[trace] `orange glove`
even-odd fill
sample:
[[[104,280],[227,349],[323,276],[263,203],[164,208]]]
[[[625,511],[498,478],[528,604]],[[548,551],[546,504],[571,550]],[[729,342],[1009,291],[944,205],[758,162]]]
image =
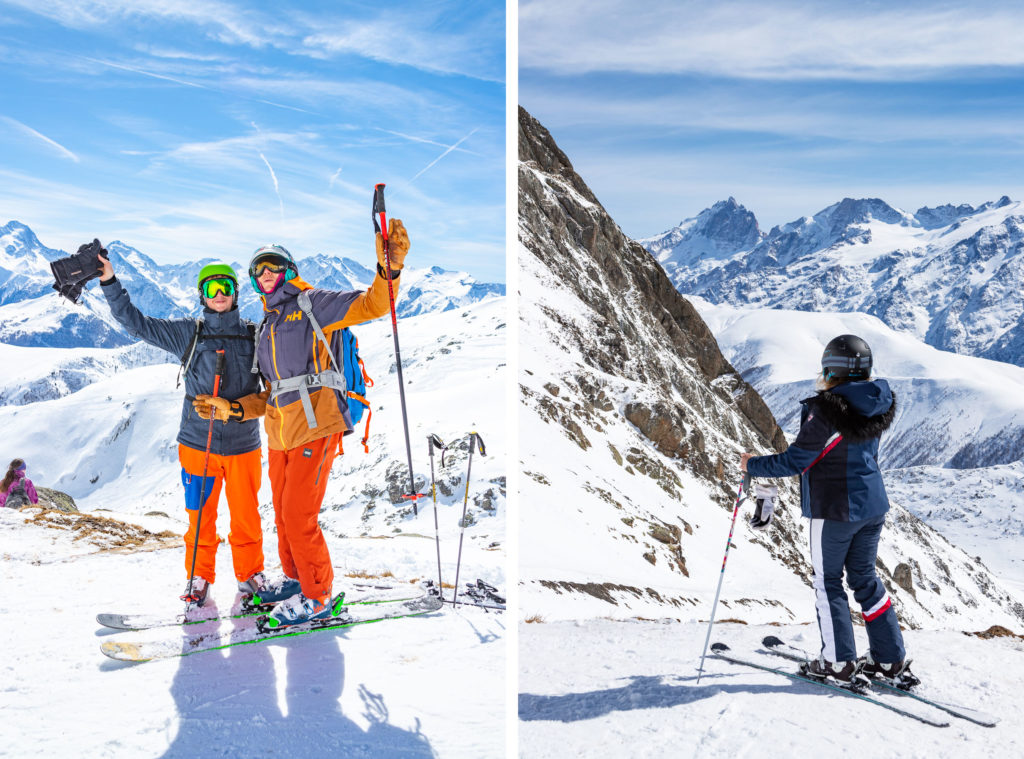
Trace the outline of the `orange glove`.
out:
[[[396,218],[390,218],[388,225],[389,252],[392,271],[397,271],[403,269],[404,261],[410,246],[408,234],[401,220]],[[378,263],[383,269],[387,268],[384,255],[383,238],[381,234],[376,233],[376,251]]]
[[[231,401],[225,398],[206,395],[198,395],[193,401],[193,406],[197,414],[204,419],[210,419],[212,414],[213,418],[220,420],[225,423],[231,419],[242,420],[244,414],[242,405],[237,401]]]

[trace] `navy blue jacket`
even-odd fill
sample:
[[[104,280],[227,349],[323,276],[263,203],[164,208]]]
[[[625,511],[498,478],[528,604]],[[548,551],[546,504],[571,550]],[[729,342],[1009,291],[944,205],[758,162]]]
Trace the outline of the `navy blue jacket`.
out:
[[[879,437],[891,424],[895,415],[895,397],[886,380],[879,380],[846,383],[802,401],[801,428],[795,441],[784,453],[748,459],[747,470],[752,477],[781,477],[801,474],[801,509],[804,517],[850,522],[884,515],[890,507],[877,460]],[[811,466],[838,432],[843,437],[825,456]]]
[[[247,339],[220,339],[212,337],[198,341],[189,369],[185,375],[185,393],[177,442],[194,449],[205,450],[210,424],[195,413],[191,400],[199,394],[212,394],[217,350],[225,349],[225,367],[218,395],[233,400],[259,391],[258,376],[251,372],[255,344],[237,308],[221,314],[204,307],[202,335],[206,336],[219,335],[240,335]],[[158,319],[143,315],[130,301],[129,294],[116,278],[102,286],[113,316],[132,336],[170,352],[181,362],[190,345],[196,329],[195,319]],[[259,420],[214,422],[210,451],[220,455],[235,455],[258,450],[261,446]]]

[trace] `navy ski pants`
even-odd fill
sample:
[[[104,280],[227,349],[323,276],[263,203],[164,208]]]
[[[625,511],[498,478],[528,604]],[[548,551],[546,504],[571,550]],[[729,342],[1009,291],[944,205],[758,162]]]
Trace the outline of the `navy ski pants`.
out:
[[[886,516],[882,515],[855,523],[811,518],[810,542],[817,616],[822,639],[822,656],[829,662],[855,661],[857,655],[848,599],[843,584],[844,569],[847,582],[861,608],[872,657],[876,662],[886,663],[899,662],[905,658],[905,650],[897,618],[887,591],[875,572],[878,543]]]

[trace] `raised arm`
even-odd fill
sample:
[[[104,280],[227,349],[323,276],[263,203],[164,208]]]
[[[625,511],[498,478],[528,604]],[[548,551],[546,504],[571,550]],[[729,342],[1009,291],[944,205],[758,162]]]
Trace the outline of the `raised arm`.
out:
[[[181,357],[187,349],[195,330],[194,324],[188,320],[173,320],[153,318],[145,315],[131,303],[128,293],[115,276],[111,262],[102,256],[99,257],[103,270],[100,279],[101,288],[114,317],[126,330],[132,336]]]

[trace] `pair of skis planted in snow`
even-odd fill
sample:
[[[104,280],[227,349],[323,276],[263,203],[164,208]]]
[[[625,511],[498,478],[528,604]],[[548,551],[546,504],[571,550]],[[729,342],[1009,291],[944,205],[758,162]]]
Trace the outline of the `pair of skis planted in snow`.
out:
[[[722,643],[716,643],[711,646],[713,656],[731,663],[778,674],[794,680],[808,683],[872,703],[896,713],[935,727],[948,727],[950,723],[899,707],[884,698],[878,698],[883,694],[894,694],[916,700],[958,718],[986,727],[994,727],[999,720],[966,707],[947,704],[927,698],[913,691],[901,689],[881,679],[868,680],[870,684],[848,686],[833,680],[823,680],[732,656],[729,647]],[[768,636],[761,641],[769,654],[803,664],[810,660],[806,653],[787,644],[775,636]]]
[[[155,626],[133,631],[133,636],[108,640],[101,644],[101,651],[110,658],[127,661],[144,661],[185,656],[195,653],[307,634],[320,630],[340,628],[392,619],[423,615],[440,609],[442,605],[440,598],[427,594],[408,599],[364,600],[346,603],[343,592],[331,600],[331,617],[291,626],[272,628],[266,626],[266,618],[257,611],[233,613],[220,617],[172,622],[171,618],[143,620],[126,615],[99,615],[97,619],[106,626],[129,624],[156,623]],[[221,630],[221,624],[224,620],[232,623],[231,629]]]

